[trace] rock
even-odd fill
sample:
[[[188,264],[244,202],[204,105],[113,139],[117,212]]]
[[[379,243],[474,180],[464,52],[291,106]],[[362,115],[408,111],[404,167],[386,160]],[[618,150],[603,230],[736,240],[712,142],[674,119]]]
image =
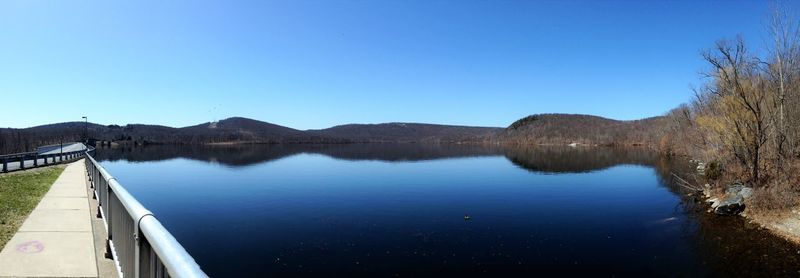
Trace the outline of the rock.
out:
[[[744,211],[745,207],[744,201],[752,195],[752,188],[746,186],[739,182],[736,182],[727,188],[724,195],[721,200],[714,198],[714,202],[711,207],[714,208],[714,212],[721,215],[734,215],[739,214]]]
[[[707,203],[711,203],[711,207],[714,208],[716,208],[717,207],[719,203],[719,199],[717,198],[711,198],[706,200]]]
[[[726,215],[736,215],[740,213],[745,210],[744,198],[739,195],[734,195],[729,198],[725,198],[717,204],[714,210],[715,214]]]
[[[742,197],[746,199],[752,196],[753,192],[753,189],[748,187],[744,187],[739,193]]]
[[[733,184],[728,186],[726,189],[726,195],[731,194],[738,194],[745,186],[740,182],[734,182]]]

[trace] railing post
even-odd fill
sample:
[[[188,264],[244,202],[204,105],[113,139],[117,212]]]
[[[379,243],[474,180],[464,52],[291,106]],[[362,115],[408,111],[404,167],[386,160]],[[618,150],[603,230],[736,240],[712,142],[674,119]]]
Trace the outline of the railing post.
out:
[[[137,268],[139,271],[140,278],[145,278],[158,277],[157,275],[153,275],[153,266],[156,264],[151,256],[151,247],[148,242],[146,237],[140,234],[139,239],[138,252],[137,260],[139,264]],[[138,231],[141,233],[141,230]]]
[[[113,192],[107,180],[104,178],[102,179],[105,181],[106,199],[105,206],[108,208],[106,216],[105,214],[107,225],[108,223],[107,229],[106,252],[105,257],[113,260],[113,254],[110,245],[110,241],[113,240],[112,234],[114,229],[113,228],[113,221],[114,217],[111,215],[113,214],[111,204],[110,206],[111,195]]]
[[[21,155],[23,156],[20,156],[19,161],[20,165],[20,169],[25,169],[24,163],[25,157],[25,155]]]
[[[7,162],[8,164],[7,158],[3,158],[2,161],[2,172],[8,172],[8,171]]]
[[[108,232],[109,234],[107,239],[106,240],[106,250],[104,256],[107,259],[114,259],[113,256],[113,254],[110,245],[110,232]]]
[[[140,251],[141,243],[140,236],[141,238],[141,233],[138,228],[138,223],[134,222],[134,235],[133,233],[134,241],[134,247],[133,245],[134,251],[134,277],[138,278],[142,278],[140,267],[140,262],[141,256]],[[135,218],[134,221],[138,221]]]
[[[99,184],[100,183],[104,182],[104,178],[103,177],[99,177],[98,182],[99,186],[95,186],[95,191],[98,191],[99,198],[98,196],[97,214],[96,217],[98,218],[102,218],[103,214],[102,215],[102,210],[104,206],[108,206],[109,205],[105,203],[102,197],[103,195],[100,191],[105,190],[102,184]],[[106,224],[110,227],[111,223],[110,223],[107,218]]]
[[[34,162],[33,166],[36,167],[38,166],[38,154],[35,154],[34,157]]]

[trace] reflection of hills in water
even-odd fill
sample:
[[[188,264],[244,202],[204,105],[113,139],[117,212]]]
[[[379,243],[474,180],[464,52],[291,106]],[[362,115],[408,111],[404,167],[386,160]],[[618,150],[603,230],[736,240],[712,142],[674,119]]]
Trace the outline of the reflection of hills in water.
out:
[[[219,146],[197,145],[153,145],[141,147],[98,148],[95,158],[101,161],[125,160],[135,162],[154,161],[181,158],[212,162],[233,166],[243,166],[271,161],[303,153],[325,155],[336,159],[353,160],[408,161],[434,160],[439,159],[484,156],[504,156],[519,167],[535,172],[552,173],[571,173],[595,171],[622,164],[631,164],[649,166],[658,166],[661,162],[658,154],[647,150],[634,148],[582,147],[577,148],[548,146],[506,147],[495,145],[423,144],[360,144],[314,145],[292,144],[290,145],[229,145]]]
[[[181,158],[213,162],[231,166],[243,166],[271,161],[295,155],[304,153],[325,155],[336,159],[353,160],[416,161],[479,156],[497,156],[502,155],[502,150],[495,146],[444,144],[375,144],[332,144],[324,145],[302,144],[266,145],[221,145],[217,146],[203,145],[152,145],[140,147],[98,148],[95,157],[100,161],[108,161],[125,160],[135,162],[154,161]]]
[[[622,164],[630,164],[648,166],[654,166],[660,156],[655,152],[637,148],[586,147],[540,146],[516,146],[504,149],[504,154],[510,161],[518,166],[533,172],[554,173],[572,173],[596,171]]]

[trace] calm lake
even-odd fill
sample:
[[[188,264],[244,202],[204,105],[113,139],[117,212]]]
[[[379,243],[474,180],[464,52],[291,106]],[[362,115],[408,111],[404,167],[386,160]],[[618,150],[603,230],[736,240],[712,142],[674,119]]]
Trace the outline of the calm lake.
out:
[[[354,144],[350,145],[262,145],[227,147],[157,146],[98,149],[96,157],[143,205],[151,210],[211,277],[313,277],[528,276],[736,276],[784,277],[800,275],[800,249],[736,217],[712,216],[679,186],[673,184],[669,173],[686,171],[686,165],[640,149],[541,147],[517,148],[453,145],[386,144]]]

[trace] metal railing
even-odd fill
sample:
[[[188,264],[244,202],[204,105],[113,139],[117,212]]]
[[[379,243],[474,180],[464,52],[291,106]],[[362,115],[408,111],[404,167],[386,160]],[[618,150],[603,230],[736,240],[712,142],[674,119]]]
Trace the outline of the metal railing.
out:
[[[118,267],[121,277],[208,277],[194,260],[177,241],[162,225],[149,210],[145,208],[112,176],[88,153],[93,150],[87,150],[86,155],[86,166],[91,184],[98,202],[98,216],[104,219],[107,232],[106,247],[106,257],[112,258],[118,263]]]
[[[37,152],[30,152],[2,155],[0,155],[0,171],[4,173],[14,170],[21,170],[54,164],[68,161],[72,161],[81,158],[85,154],[86,150],[80,150],[78,151],[48,154],[40,154]],[[29,167],[25,165],[27,160],[27,162],[32,162],[32,166]],[[15,164],[19,166],[15,169],[11,169],[9,166],[15,165]]]

